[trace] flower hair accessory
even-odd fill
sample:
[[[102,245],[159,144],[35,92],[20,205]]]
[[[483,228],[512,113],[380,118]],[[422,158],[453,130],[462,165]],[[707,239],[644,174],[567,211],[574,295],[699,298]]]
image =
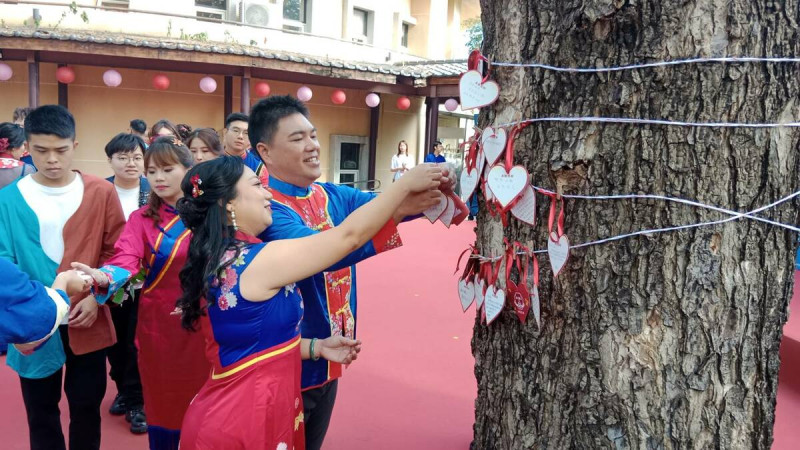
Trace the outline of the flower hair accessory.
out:
[[[9,147],[9,142],[8,138],[0,138],[0,152],[5,152]]]
[[[202,180],[200,179],[199,174],[194,174],[190,179],[190,181],[193,187],[192,190],[192,198],[196,198],[200,196],[204,193],[200,188],[201,183],[202,185]]]

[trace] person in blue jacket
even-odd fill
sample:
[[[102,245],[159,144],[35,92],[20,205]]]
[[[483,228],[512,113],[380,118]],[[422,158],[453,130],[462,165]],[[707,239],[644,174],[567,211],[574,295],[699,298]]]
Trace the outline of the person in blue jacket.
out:
[[[446,160],[442,153],[444,150],[443,144],[440,140],[436,140],[434,144],[432,153],[427,154],[425,158],[424,162],[429,163],[442,163],[446,162]]]

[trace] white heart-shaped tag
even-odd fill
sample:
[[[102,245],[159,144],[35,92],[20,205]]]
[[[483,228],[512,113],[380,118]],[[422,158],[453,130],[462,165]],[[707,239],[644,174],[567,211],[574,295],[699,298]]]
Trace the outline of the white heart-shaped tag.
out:
[[[460,177],[461,197],[463,201],[467,202],[474,192],[477,187],[479,180],[479,174],[477,169],[468,170],[465,168],[462,172]]]
[[[461,75],[459,82],[459,89],[461,106],[462,110],[467,110],[492,104],[496,101],[499,95],[499,86],[496,82],[489,80],[483,83],[483,77],[477,70],[470,70]]]
[[[503,153],[505,151],[507,136],[505,128],[499,128],[487,127],[481,134],[482,151],[484,152],[485,158],[489,166],[494,165]]]
[[[428,219],[432,224],[440,217],[447,207],[448,200],[446,196],[442,195],[438,204],[433,206],[423,212]]]
[[[540,312],[540,301],[538,289],[538,286],[534,285],[531,294],[531,309],[534,315],[535,319],[537,323],[537,328],[541,331]]]
[[[526,169],[521,166],[513,166],[509,172],[501,165],[496,165],[490,169],[487,179],[487,182],[497,200],[503,209],[506,209],[517,197],[521,195],[528,184],[528,174]]]
[[[476,301],[476,309],[479,310],[482,308],[485,298],[485,281],[476,275],[474,285]]]
[[[551,266],[555,277],[556,277],[565,265],[568,259],[569,253],[569,240],[566,234],[557,237],[557,233],[555,231],[550,233],[548,241],[548,254]]]
[[[519,198],[516,204],[512,207],[511,212],[516,218],[532,226],[535,226],[535,216],[536,202],[535,191],[531,185],[527,185],[524,190],[522,195]]]
[[[455,203],[449,197],[445,196],[447,200],[447,204],[445,209],[440,216],[439,219],[448,229],[452,222],[452,220],[456,212],[455,207]]]
[[[474,282],[462,279],[458,283],[458,292],[462,308],[464,312],[468,309],[471,304],[475,301],[475,287]]]
[[[505,304],[505,291],[501,289],[496,289],[493,285],[488,288],[485,297],[485,310],[487,325],[491,324],[500,314]]]

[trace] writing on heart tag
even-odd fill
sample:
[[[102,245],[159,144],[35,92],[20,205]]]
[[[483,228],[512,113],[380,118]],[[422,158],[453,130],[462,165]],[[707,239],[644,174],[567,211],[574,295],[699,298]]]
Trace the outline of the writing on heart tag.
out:
[[[564,234],[558,237],[556,232],[551,232],[548,241],[548,255],[555,278],[558,275],[565,265],[569,256],[569,240],[566,234]]]
[[[540,310],[540,300],[539,296],[538,287],[534,284],[530,299],[530,305],[534,316],[537,323],[537,328],[541,331]]]
[[[476,189],[478,184],[480,180],[480,176],[478,170],[474,168],[472,170],[468,170],[465,168],[462,172],[460,177],[461,195],[462,200],[466,202],[472,195]]]
[[[501,289],[497,289],[494,285],[490,285],[486,292],[484,302],[484,308],[486,316],[487,325],[491,324],[500,314],[505,304],[505,297],[506,299],[505,291]]]
[[[499,95],[499,85],[495,82],[490,80],[484,81],[484,77],[476,70],[469,70],[461,76],[459,83],[459,89],[461,106],[462,110],[467,110],[489,105],[495,102]]]
[[[482,131],[481,138],[482,150],[485,156],[486,163],[490,166],[494,165],[505,151],[506,147],[507,135],[505,128],[498,128],[488,127]]]
[[[525,323],[531,305],[530,301],[530,297],[528,293],[527,287],[521,284],[517,285],[509,281],[508,295],[512,306],[517,316],[521,323]]]
[[[465,313],[469,307],[475,300],[476,295],[475,290],[475,285],[472,280],[460,279],[458,282],[458,293],[462,308]]]
[[[427,209],[423,213],[430,222],[433,223],[440,217],[447,207],[448,201],[447,197],[444,194],[440,199],[439,203]]]
[[[521,195],[528,184],[528,175],[527,170],[523,167],[518,165],[511,168],[510,172],[507,172],[505,168],[501,165],[496,165],[491,168],[487,178],[487,182],[494,196],[500,204],[503,209],[506,209],[517,197]]]
[[[512,208],[511,212],[517,219],[530,225],[535,227],[536,198],[535,191],[531,185],[527,185],[522,194]]]
[[[447,205],[445,209],[440,216],[439,219],[447,228],[449,228],[456,212],[455,208],[455,204],[453,200],[449,196],[445,196],[447,201]]]
[[[474,280],[474,284],[476,304],[476,309],[480,311],[484,303],[485,297],[485,281],[476,275]]]

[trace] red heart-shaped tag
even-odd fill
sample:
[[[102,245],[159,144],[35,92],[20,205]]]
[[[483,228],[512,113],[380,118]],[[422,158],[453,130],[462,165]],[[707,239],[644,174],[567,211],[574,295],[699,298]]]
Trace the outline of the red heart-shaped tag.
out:
[[[525,323],[531,304],[530,301],[530,296],[527,287],[522,284],[518,285],[512,282],[509,282],[507,299],[508,298],[517,316],[521,323]]]

